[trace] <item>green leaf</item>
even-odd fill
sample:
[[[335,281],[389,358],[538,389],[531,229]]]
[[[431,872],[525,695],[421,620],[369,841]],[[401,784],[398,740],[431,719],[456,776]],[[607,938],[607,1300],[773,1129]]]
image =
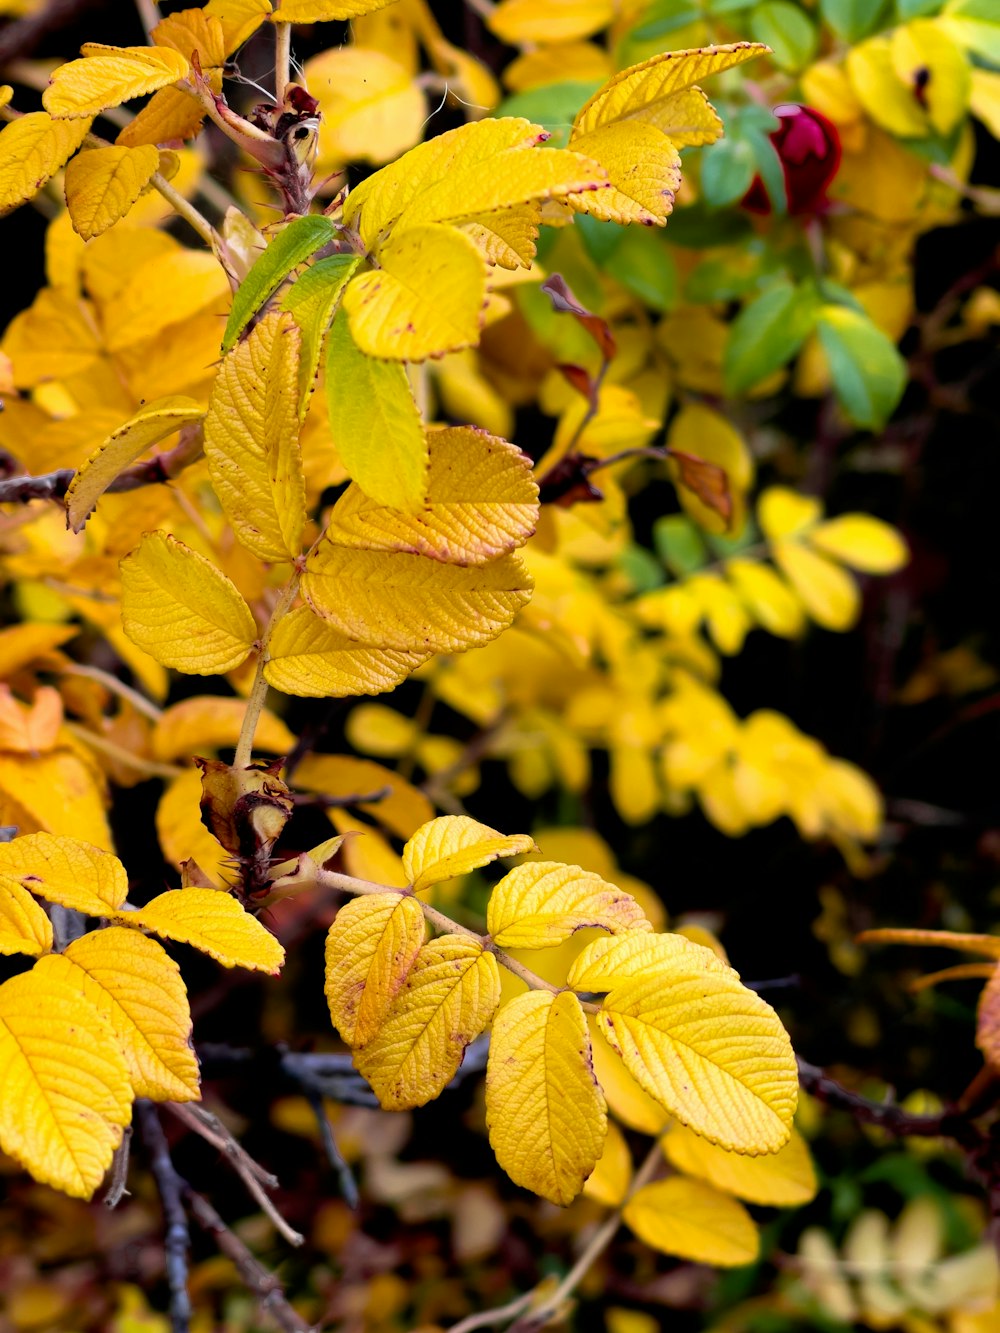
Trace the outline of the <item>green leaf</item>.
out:
[[[674,308],[677,298],[677,273],[675,263],[660,234],[644,229],[630,228],[625,230],[619,229],[621,241],[604,264],[606,272],[651,309],[665,314]]]
[[[731,326],[724,356],[724,378],[727,392],[732,395],[743,393],[784,365],[795,355],[815,325],[819,303],[815,288],[810,284],[793,285],[782,279],[744,308]]]
[[[340,300],[344,287],[361,262],[360,255],[335,255],[319,261],[307,268],[288,289],[282,302],[282,308],[291,314],[302,335],[299,371],[300,412],[304,412],[305,404],[317,371],[323,342]]]
[[[787,192],[783,164],[776,148],[768,133],[752,126],[746,133],[746,139],[752,149],[757,170],[764,184],[773,211],[776,215],[783,216],[787,213]]]
[[[641,23],[633,29],[629,35],[633,42],[651,42],[666,36],[673,32],[696,23],[703,17],[702,6],[689,0],[653,0],[652,4],[644,11]],[[747,0],[740,0],[745,4]]]
[[[770,247],[755,239],[742,246],[734,247],[705,259],[692,270],[684,286],[685,300],[697,304],[736,300],[763,286],[762,277],[778,271],[779,262]]]
[[[896,12],[900,22],[907,22],[915,18],[936,14],[941,10],[943,0],[896,0]]]
[[[334,238],[336,230],[330,219],[319,215],[309,215],[292,221],[270,244],[257,260],[236,292],[223,337],[222,352],[227,352],[233,347],[251,318],[274,293],[293,269]]]
[[[696,572],[709,562],[710,556],[700,529],[687,515],[676,514],[658,518],[654,523],[652,532],[654,545],[662,563],[674,576],[681,577]]]
[[[820,11],[823,19],[839,38],[848,42],[856,42],[879,26],[883,12],[887,6],[877,0],[820,0]]]
[[[731,245],[743,242],[752,236],[752,226],[748,217],[738,210],[710,211],[702,201],[693,205],[675,209],[669,220],[670,240],[673,245],[700,250],[725,245]]]
[[[783,69],[793,72],[801,70],[814,56],[818,41],[818,34],[814,25],[802,9],[786,0],[767,0],[754,9],[751,16],[750,31],[753,38],[771,47],[774,61]]]
[[[961,45],[989,63],[1000,64],[1000,21],[995,0],[949,0],[941,12],[947,32]]]
[[[578,112],[584,104],[601,85],[600,81],[568,81],[531,89],[507,98],[493,114],[497,117],[512,116],[525,118],[544,127],[552,136],[548,141],[548,146],[561,148],[567,145],[573,122]]]
[[[618,248],[627,232],[617,223],[596,218],[586,214],[578,214],[574,221],[574,225],[590,258],[599,266],[603,266],[611,254]]]
[[[820,342],[827,357],[835,392],[846,414],[853,424],[873,430],[880,429],[898,404],[906,382],[905,362],[892,342],[867,316],[845,306],[824,305],[820,310],[817,325]]]
[[[619,553],[615,560],[615,565],[627,578],[633,591],[639,593],[650,591],[664,584],[664,574],[660,564],[652,554],[643,547],[631,543]]]
[[[752,183],[756,166],[753,148],[744,138],[728,136],[705,150],[702,163],[701,178],[702,195],[707,205],[712,208],[721,209],[742,198]]]
[[[331,436],[346,470],[370,499],[407,511],[418,509],[426,497],[428,453],[423,424],[402,362],[377,360],[362,353],[353,340],[346,315],[341,310],[335,318],[328,334],[325,378]]]

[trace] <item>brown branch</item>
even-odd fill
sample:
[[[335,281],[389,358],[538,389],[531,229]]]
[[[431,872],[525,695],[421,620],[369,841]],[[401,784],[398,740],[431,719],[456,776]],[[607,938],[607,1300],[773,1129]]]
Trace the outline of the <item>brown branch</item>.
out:
[[[122,1139],[112,1158],[109,1186],[102,1200],[107,1208],[114,1209],[128,1192],[126,1186],[130,1155],[130,1146],[134,1128],[129,1125],[123,1128]]]
[[[221,1252],[235,1264],[245,1285],[258,1301],[261,1307],[284,1333],[311,1333],[311,1327],[288,1303],[279,1279],[260,1264],[243,1243],[230,1229],[208,1201],[186,1185],[183,1193],[193,1216],[200,1226],[213,1236]]]
[[[49,33],[67,25],[81,12],[94,5],[95,0],[49,0],[48,4],[36,13],[9,23],[0,32],[0,69],[16,59],[30,55]]]
[[[937,1113],[921,1115],[909,1112],[894,1102],[876,1102],[843,1086],[824,1071],[799,1057],[798,1062],[800,1085],[824,1105],[848,1112],[857,1122],[875,1125],[897,1137],[950,1137],[967,1147],[970,1127],[965,1115],[950,1105]],[[978,1131],[973,1130],[974,1138],[979,1139]]]
[[[172,1333],[188,1333],[192,1313],[188,1288],[188,1256],[190,1248],[190,1236],[187,1217],[182,1201],[185,1183],[176,1171],[170,1155],[168,1143],[156,1110],[151,1102],[142,1098],[136,1102],[135,1110],[142,1138],[150,1157],[150,1164],[160,1196],[166,1226],[164,1244],[166,1274],[170,1293],[170,1316]]]

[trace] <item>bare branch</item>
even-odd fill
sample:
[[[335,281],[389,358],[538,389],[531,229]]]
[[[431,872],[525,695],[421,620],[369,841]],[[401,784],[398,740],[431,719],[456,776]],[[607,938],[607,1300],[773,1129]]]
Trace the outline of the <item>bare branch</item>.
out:
[[[188,1221],[182,1201],[185,1184],[174,1168],[165,1134],[153,1104],[144,1098],[136,1102],[135,1111],[143,1141],[150,1155],[150,1164],[160,1196],[166,1226],[164,1247],[166,1272],[170,1296],[170,1313],[172,1333],[188,1333],[192,1313],[188,1289],[188,1256],[190,1248]]]

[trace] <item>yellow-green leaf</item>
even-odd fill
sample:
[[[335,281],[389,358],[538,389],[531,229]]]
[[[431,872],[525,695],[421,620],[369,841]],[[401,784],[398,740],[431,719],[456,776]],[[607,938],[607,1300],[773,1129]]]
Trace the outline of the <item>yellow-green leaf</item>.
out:
[[[752,1203],[777,1207],[797,1206],[809,1202],[816,1194],[819,1185],[806,1142],[793,1126],[788,1142],[776,1153],[758,1157],[750,1157],[723,1149],[681,1125],[674,1125],[663,1138],[662,1144],[667,1160],[681,1172],[706,1181],[721,1191]]]
[[[451,226],[430,223],[394,233],[378,253],[379,269],[355,276],[347,287],[343,300],[354,342],[366,355],[396,360],[423,361],[478,342],[487,290],[487,264],[472,239]]]
[[[819,524],[809,532],[809,543],[824,553],[855,569],[874,574],[891,574],[902,568],[908,561],[909,555],[906,544],[896,529],[876,518],[863,514],[848,514]]]
[[[607,1128],[606,1102],[594,1075],[587,1022],[579,1001],[571,992],[553,993],[535,990],[515,997],[501,1008],[492,1028],[486,1083],[486,1119],[497,1162],[516,1183],[563,1207],[577,1197],[601,1156]]]
[[[586,1197],[611,1208],[619,1207],[627,1196],[633,1174],[631,1154],[623,1133],[613,1119],[607,1120],[607,1132],[601,1156],[584,1186],[583,1193]]]
[[[37,957],[51,949],[53,940],[51,924],[46,913],[16,879],[4,872],[0,877],[0,955],[21,953]]]
[[[782,578],[769,566],[756,561],[734,558],[726,562],[725,573],[758,623],[773,634],[791,638],[797,637],[803,630],[805,619],[802,605]]]
[[[680,133],[687,122],[688,101],[678,102],[677,96],[703,79],[765,53],[768,48],[761,43],[741,42],[733,44],[662,53],[617,73],[585,103],[575,118],[572,140],[609,124],[623,121],[640,122],[655,126],[681,143],[685,142]]]
[[[794,541],[773,542],[772,551],[775,561],[802,602],[811,618],[826,629],[841,631],[851,628],[860,612],[860,595],[854,579],[842,567],[826,557]]]
[[[210,562],[167,533],[146,533],[136,550],[121,561],[123,628],[129,639],[161,663],[192,674],[213,675],[235,669],[245,660],[258,635],[251,611],[231,581]]]
[[[330,434],[342,463],[369,501],[393,511],[418,511],[426,498],[428,482],[428,448],[424,427],[404,366],[399,361],[381,360],[361,352],[353,338],[347,315],[342,311],[335,317],[328,334],[325,378]]]
[[[659,1251],[696,1262],[727,1267],[748,1264],[756,1260],[759,1250],[759,1236],[754,1222],[741,1204],[700,1181],[675,1177],[641,1188],[625,1206],[623,1219],[641,1240]]]
[[[548,137],[541,127],[521,118],[504,117],[470,122],[419,144],[394,162],[368,178],[350,193],[344,207],[344,223],[357,222],[362,240],[370,248],[375,246],[386,230],[421,193],[454,173],[472,174],[489,169],[485,164],[503,150],[517,146],[529,148]]]
[[[63,118],[91,117],[106,109],[147,94],[186,77],[189,71],[189,61],[173,48],[149,46],[121,48],[91,44],[83,49],[94,53],[57,67],[42,98],[44,108],[53,116]]]
[[[654,125],[638,121],[604,123],[588,133],[575,134],[571,142],[574,148],[599,162],[606,171],[611,184],[609,188],[571,195],[570,202],[574,208],[601,220],[624,224],[663,225],[673,208],[674,200],[681,181],[681,166],[679,153],[673,142]]]
[[[406,875],[414,890],[418,892],[436,883],[465,874],[496,859],[538,850],[529,835],[505,835],[467,816],[445,816],[433,820],[419,828],[403,849],[403,862]]]
[[[546,948],[566,940],[578,929],[597,926],[614,934],[651,930],[650,925],[637,902],[629,895],[592,872],[555,862],[532,861],[515,868],[496,885],[490,897],[487,912],[488,930],[495,943],[504,948]]]
[[[429,461],[425,502],[412,514],[400,512],[401,506],[379,501],[361,487],[350,487],[338,501],[331,516],[330,529],[338,545],[412,553],[455,565],[480,565],[523,545],[535,528],[538,515],[538,493],[529,459],[515,446],[484,431],[469,426],[429,430],[427,434]]]
[[[923,106],[932,127],[940,136],[947,136],[955,129],[968,108],[971,90],[971,65],[966,55],[949,34],[945,25],[932,19],[917,19],[895,29],[890,38],[891,61],[896,74],[903,86],[912,95],[920,79],[923,92]]]
[[[204,414],[203,409],[192,399],[179,394],[158,399],[143,405],[139,412],[111,433],[78,470],[67,490],[65,500],[70,528],[76,532],[81,531],[98,500],[114,479],[146,450],[186,424],[198,421]]]
[[[101,234],[125,216],[159,168],[159,150],[150,144],[136,147],[113,146],[94,149],[78,154],[68,165],[65,178],[65,197],[74,229],[85,241]]]
[[[496,959],[474,938],[458,935],[444,935],[423,946],[405,984],[377,1035],[354,1055],[355,1066],[370,1083],[384,1109],[402,1110],[424,1105],[438,1095],[457,1072],[467,1045],[479,1035],[495,1014],[500,996],[500,977]]]
[[[823,515],[822,503],[813,496],[802,495],[786,487],[774,486],[764,490],[758,501],[757,516],[763,535],[771,541],[798,535],[813,527]]]
[[[345,20],[371,13],[383,7],[392,0],[280,0],[279,6],[271,16],[271,21],[277,23],[311,23],[323,21]]]
[[[332,1020],[349,1046],[362,1046],[375,1037],[415,963],[426,936],[426,924],[420,904],[410,896],[386,892],[357,898],[341,906],[327,936],[325,990]]]
[[[617,986],[605,999],[598,1020],[602,1031],[640,1085],[680,1122],[729,1150],[755,1155],[777,1151],[788,1139],[797,1098],[797,1066],[787,1034],[773,1010],[753,992],[744,987],[735,971],[688,965],[684,953]]]
[[[164,938],[191,945],[212,957],[226,967],[239,967],[277,975],[284,960],[284,951],[277,939],[230,895],[215,890],[190,887],[160,894],[144,907],[119,918],[120,923],[148,930]]]
[[[0,845],[0,875],[16,880],[23,888],[47,901],[93,916],[109,916],[123,904],[127,896],[128,885],[125,870],[117,857],[91,844],[74,838],[39,832],[21,836]]]
[[[88,1000],[71,988],[35,969],[6,981],[0,988],[0,1085],[4,1090],[0,1108],[0,1148],[25,1166],[37,1180],[79,1198],[89,1199],[103,1178],[131,1114],[132,1092],[125,1060],[106,1023]]]
[[[503,556],[483,566],[466,568],[411,554],[356,550],[336,545],[327,536],[309,556],[301,590],[315,611],[333,626],[363,644],[407,652],[456,652],[488,642],[506,628],[530,597],[531,579],[515,555]]]
[[[298,276],[282,296],[281,307],[291,314],[301,334],[301,346],[299,364],[299,415],[304,417],[319,364],[324,339],[341,299],[344,287],[361,262],[361,257],[354,255],[333,255],[314,263]]]
[[[125,1058],[135,1095],[158,1100],[187,1101],[199,1098],[199,1069],[190,1041],[192,1027],[187,994],[178,966],[155,940],[118,926],[91,932],[72,942],[63,954],[50,956],[39,963],[44,975],[80,992],[107,1021]]]
[[[281,562],[299,555],[305,519],[305,487],[299,444],[298,388],[300,333],[290,314],[273,311],[256,326],[247,339],[227,354],[216,378],[205,419],[205,452],[214,489],[238,539],[261,560]]]
[[[282,618],[268,642],[265,679],[275,688],[296,696],[333,698],[376,694],[393,689],[431,655],[423,651],[402,651],[359,643],[315,614],[309,607],[300,607]]]
[[[33,197],[79,147],[89,130],[91,118],[68,122],[54,120],[46,111],[27,114],[6,125],[0,133],[0,217]]]

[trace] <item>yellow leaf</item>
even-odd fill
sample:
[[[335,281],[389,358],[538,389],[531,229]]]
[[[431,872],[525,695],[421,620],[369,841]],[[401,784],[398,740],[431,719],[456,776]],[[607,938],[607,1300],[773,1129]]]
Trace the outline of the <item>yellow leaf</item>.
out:
[[[776,1151],[788,1140],[797,1097],[797,1067],[787,1034],[772,1009],[753,992],[744,987],[731,968],[689,964],[686,952],[618,985],[605,999],[597,1020],[604,1034],[639,1084],[679,1121],[720,1146],[752,1156]]]
[[[533,0],[502,0],[489,15],[488,26],[505,44],[514,45],[538,42],[549,43],[569,41],[595,33],[609,25],[616,14],[614,0],[552,0],[541,6]]]
[[[607,1129],[606,1102],[594,1075],[586,1018],[576,995],[534,990],[517,997],[501,1007],[492,1029],[486,1084],[486,1116],[491,1145],[502,1168],[518,1184],[563,1207],[577,1197],[600,1158]]]
[[[777,541],[772,544],[773,557],[812,618],[824,628],[841,631],[850,628],[856,620],[860,609],[860,595],[853,579],[843,568],[827,558],[793,541]]]
[[[490,156],[488,169],[464,173],[458,170],[421,192],[401,214],[396,224],[398,228],[431,223],[459,223],[478,214],[488,214],[498,210],[596,190],[602,192],[608,181],[602,165],[588,159],[587,149],[535,151],[514,145]]]
[[[427,659],[430,654],[419,650],[407,652],[359,643],[315,614],[307,607],[300,607],[283,617],[268,642],[264,673],[267,682],[275,688],[296,696],[333,698],[380,693],[393,689]]]
[[[271,16],[271,21],[277,23],[308,23],[337,20],[345,20],[368,14],[383,7],[391,0],[279,0],[279,6]]]
[[[456,172],[472,175],[488,168],[484,165],[498,153],[515,146],[529,148],[548,137],[541,127],[521,118],[504,117],[468,123],[418,145],[395,162],[369,177],[349,194],[343,213],[345,224],[357,223],[362,240],[370,248],[376,245],[387,229],[422,192]]]
[[[529,268],[534,258],[541,217],[541,205],[533,203],[470,217],[460,224],[463,230],[477,245],[489,263],[503,269],[516,270]],[[485,426],[489,422],[479,422]]]
[[[353,1055],[357,1069],[370,1083],[384,1109],[404,1110],[424,1105],[438,1095],[457,1072],[467,1047],[492,1019],[499,1003],[500,979],[497,961],[474,937],[445,934],[422,947],[407,980],[376,1037]]]
[[[24,704],[14,698],[7,686],[0,686],[0,751],[33,755],[50,752],[55,748],[63,721],[62,699],[58,691],[48,686],[41,686],[36,690],[31,704]]]
[[[271,0],[208,0],[203,12],[208,16],[218,18],[222,26],[225,54],[229,55],[245,42],[272,12]]]
[[[681,1125],[674,1125],[663,1138],[662,1144],[666,1157],[677,1170],[707,1182],[721,1191],[752,1203],[777,1207],[797,1206],[808,1202],[817,1194],[818,1184],[807,1144],[794,1127],[789,1140],[777,1153],[760,1157],[749,1157],[720,1148]]]
[[[295,784],[299,788],[337,798],[381,823],[397,837],[407,839],[422,825],[434,818],[434,809],[425,794],[391,770],[369,760],[343,755],[314,755],[305,758],[295,772]]]
[[[869,116],[877,124],[896,136],[922,138],[928,136],[929,118],[914,93],[899,77],[894,66],[892,43],[888,36],[878,35],[852,47],[847,53],[846,68],[853,91]]]
[[[175,249],[154,257],[133,272],[117,295],[114,317],[104,333],[108,351],[125,353],[132,349],[134,344],[161,334],[169,326],[183,323],[208,306],[221,312],[230,290],[226,275],[214,255],[193,250]],[[184,340],[189,345],[191,335],[189,330],[184,330]]]
[[[939,135],[946,136],[954,130],[968,108],[971,89],[971,67],[968,58],[946,30],[946,26],[931,19],[916,19],[892,31],[890,39],[891,60],[896,75],[916,102],[919,86],[930,124]]]
[[[204,695],[191,697],[163,711],[153,729],[150,739],[152,752],[157,761],[168,762],[224,747],[236,747],[247,704],[243,699]],[[254,753],[262,751],[283,755],[289,753],[295,744],[296,737],[281,720],[268,710],[263,710],[254,735]]]
[[[299,447],[298,370],[301,335],[290,314],[275,311],[264,318],[224,359],[212,392],[205,421],[205,452],[214,489],[238,539],[261,560],[281,562],[299,555],[305,518],[305,486]]]
[[[774,486],[764,490],[758,500],[757,515],[764,536],[771,541],[798,535],[813,527],[822,517],[823,509],[819,500],[814,497],[802,495],[786,487]]]
[[[439,223],[412,227],[392,235],[378,253],[379,269],[358,275],[348,284],[343,301],[355,343],[368,356],[399,360],[422,361],[478,342],[486,296],[487,266],[473,240],[460,231]]]
[[[611,1208],[617,1208],[625,1201],[632,1179],[632,1158],[624,1135],[613,1120],[607,1120],[607,1134],[601,1156],[583,1188],[584,1196]]]
[[[587,41],[567,41],[528,50],[507,65],[503,72],[503,83],[513,92],[521,92],[561,81],[590,82],[604,81],[615,71],[608,53],[596,43]]]
[[[533,478],[531,461],[515,445],[469,426],[430,430],[427,435],[429,454],[426,500],[415,514],[402,513],[400,507],[368,497],[361,486],[350,487],[338,501],[330,518],[330,531],[337,544],[371,550],[406,552],[457,565],[481,565],[522,545],[535,529],[538,515],[537,487]]]
[[[974,116],[986,126],[995,139],[1000,139],[1000,73],[976,68],[971,73],[970,107]]]
[[[171,395],[143,405],[139,412],[111,433],[78,470],[65,494],[69,525],[75,533],[81,531],[100,497],[115,478],[149,448],[188,423],[199,421],[204,414],[202,409],[192,398]]]
[[[125,1061],[102,1017],[79,992],[34,970],[7,980],[0,988],[0,1085],[5,1090],[0,1109],[0,1147],[27,1168],[36,1179],[78,1198],[89,1199],[103,1178],[131,1114],[132,1092]]]
[[[803,631],[805,620],[802,605],[788,586],[770,566],[751,560],[736,558],[726,561],[725,572],[758,623],[773,634],[789,638],[798,637]]]
[[[881,928],[861,932],[857,937],[858,942],[895,943],[942,948],[983,954],[1000,959],[1000,935],[992,935],[922,929],[898,928]]]
[[[79,147],[90,129],[90,118],[70,123],[57,121],[45,112],[32,112],[6,125],[0,133],[0,217],[34,196]]]
[[[123,627],[130,640],[163,664],[192,674],[213,675],[233,670],[245,660],[257,637],[257,629],[248,606],[230,580],[210,562],[173,537],[163,533],[147,533],[135,551],[121,561]]]
[[[363,1046],[377,1034],[414,965],[426,936],[426,924],[421,906],[413,897],[385,892],[355,899],[341,906],[329,931],[326,943],[325,991],[332,1020],[349,1046]]]
[[[741,1204],[700,1181],[675,1177],[641,1188],[625,1206],[623,1219],[643,1242],[662,1252],[697,1262],[726,1267],[745,1265],[754,1261],[759,1253],[759,1236],[754,1222]]]
[[[199,1099],[199,1067],[190,1043],[192,1027],[187,994],[179,968],[156,941],[118,926],[91,932],[72,942],[63,953],[42,960],[43,975],[77,991],[107,1020],[125,1059],[135,1095],[158,1100],[187,1101]]]
[[[47,901],[93,916],[110,916],[126,901],[128,885],[124,867],[115,856],[89,843],[73,838],[39,832],[18,837],[0,847],[0,874],[16,880],[23,888]]]
[[[364,161],[379,165],[396,159],[419,140],[427,112],[425,94],[419,82],[405,66],[388,53],[357,45],[329,49],[305,63],[302,79],[318,101],[321,116],[316,171],[317,175],[327,175],[354,161]]]
[[[635,1080],[602,1034],[595,1020],[592,1016],[588,1023],[592,1039],[592,1050],[595,1072],[611,1111],[626,1126],[648,1135],[660,1135],[668,1122],[667,1112]]]
[[[161,88],[116,137],[116,144],[124,147],[135,148],[144,145],[164,145],[176,140],[190,139],[199,131],[205,116],[205,108],[197,98],[180,87]],[[208,81],[216,92],[221,91],[221,80],[216,72],[208,71]]]
[[[614,934],[651,930],[649,923],[633,898],[592,872],[554,862],[537,861],[524,863],[510,872],[494,887],[487,909],[488,930],[496,944],[504,948],[546,948],[566,940],[577,930],[587,927],[598,927]]]
[[[325,378],[330,434],[344,467],[362,492],[357,501],[363,506],[367,502],[379,509],[419,511],[428,494],[428,447],[424,427],[404,366],[398,361],[379,360],[361,352],[352,336],[346,315],[341,311],[333,321],[328,334]]]
[[[459,652],[492,640],[513,621],[514,615],[530,599],[531,579],[515,555],[502,556],[483,566],[466,568],[417,555],[359,550],[338,546],[328,536],[310,554],[301,588],[313,609],[334,627],[363,644],[406,652]]]
[[[35,623],[21,623],[0,630],[0,680],[5,680],[40,659],[53,664],[61,656],[55,651],[79,632],[78,626]]]
[[[95,149],[80,153],[68,165],[65,178],[65,193],[67,205],[74,229],[85,240],[89,240],[107,230],[125,216],[159,168],[159,153],[156,147],[146,145],[138,147],[115,146]]]
[[[536,850],[533,840],[527,835],[505,835],[466,816],[443,816],[422,825],[403,848],[403,863],[410,885],[418,892],[436,883],[465,874],[498,858]]]
[[[680,156],[672,141],[654,125],[643,122],[614,122],[599,126],[589,133],[574,133],[571,142],[574,149],[596,160],[605,170],[611,183],[610,188],[571,195],[570,202],[575,209],[603,221],[612,221],[621,225],[634,223],[663,225],[671,212],[681,180]]]
[[[276,938],[227,893],[194,887],[164,892],[140,909],[118,917],[119,923],[151,931],[161,937],[190,945],[206,953],[228,968],[236,966],[277,975],[284,960],[284,950]]]
[[[578,135],[586,135],[606,125],[622,121],[643,122],[656,127],[669,136],[679,145],[693,141],[683,138],[683,129],[691,119],[691,100],[677,97],[703,79],[765,53],[768,47],[758,43],[741,42],[734,44],[662,53],[619,72],[589,99],[576,116],[571,144]]]
[[[0,824],[15,824],[25,833],[43,831],[57,835],[82,836],[103,848],[110,849],[111,839],[105,815],[106,794],[100,771],[73,751],[60,749],[45,756],[0,755]]]
[[[186,77],[189,71],[189,61],[175,49],[149,46],[121,48],[91,44],[83,49],[94,53],[57,67],[42,98],[44,109],[55,117],[70,118],[93,116],[106,109],[147,94]]]
[[[152,29],[150,35],[152,42],[159,47],[168,47],[177,51],[190,61],[193,53],[197,51],[203,71],[223,63],[227,54],[223,26],[219,16],[207,9],[189,9],[163,17]]]
[[[977,1013],[977,1022],[976,1043],[988,1065],[995,1070],[1000,1068],[1000,967],[996,967],[981,993]]]
[[[221,845],[205,826],[201,819],[200,804],[203,792],[201,774],[197,769],[191,768],[182,772],[180,776],[167,785],[158,804],[155,818],[157,834],[164,857],[178,869],[187,861],[193,859],[214,882],[226,883],[232,875],[232,861]]]
[[[659,968],[671,968],[678,960],[686,970],[731,971],[728,967],[712,950],[697,944],[677,933],[653,933],[643,932],[609,938],[603,936],[588,943],[573,962],[567,975],[567,984],[576,990],[587,992],[608,992],[621,983]]]
[[[896,529],[876,518],[863,514],[848,514],[819,524],[808,533],[809,544],[852,568],[874,574],[891,574],[902,568],[908,562],[909,554],[905,543]]]
[[[21,953],[37,957],[51,950],[53,941],[51,924],[47,915],[15,878],[5,872],[0,872],[0,955]]]

